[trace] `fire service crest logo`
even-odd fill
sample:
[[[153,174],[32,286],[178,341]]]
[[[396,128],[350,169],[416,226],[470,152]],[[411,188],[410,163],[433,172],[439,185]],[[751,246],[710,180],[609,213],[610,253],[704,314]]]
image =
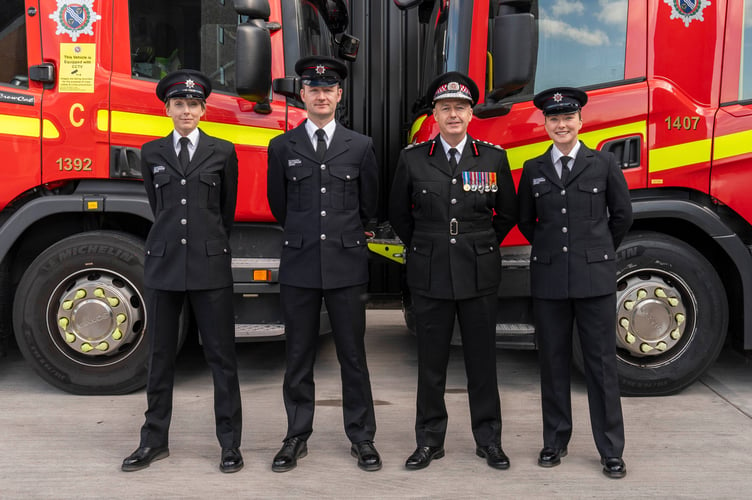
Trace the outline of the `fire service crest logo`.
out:
[[[686,28],[693,20],[704,21],[703,14],[703,9],[712,3],[708,0],[664,0],[665,3],[670,6],[672,11],[671,19],[679,19],[683,21]]]
[[[102,17],[93,10],[93,4],[94,0],[81,0],[75,1],[57,0],[57,9],[48,16],[57,24],[56,35],[67,33],[71,38],[74,43],[80,35],[93,35],[93,24]]]

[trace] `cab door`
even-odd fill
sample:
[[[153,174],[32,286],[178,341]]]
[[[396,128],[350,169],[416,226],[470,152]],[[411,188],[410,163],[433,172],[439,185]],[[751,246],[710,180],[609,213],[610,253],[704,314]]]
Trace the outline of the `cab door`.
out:
[[[40,144],[43,131],[41,114],[43,91],[42,84],[29,79],[29,66],[41,63],[40,34],[40,17],[38,13],[38,1],[5,0],[0,12],[0,149],[3,153],[3,160],[0,164],[0,175],[3,180],[0,189],[0,208],[4,208],[16,196],[39,184],[40,180]]]
[[[54,67],[55,82],[43,91],[44,105],[42,109],[43,131],[41,158],[42,183],[47,183],[69,179],[109,178],[109,136],[106,124],[113,43],[111,22],[113,0],[79,0],[75,1],[40,2],[36,19],[41,28],[41,61]]]
[[[752,199],[749,195],[749,187],[752,183],[752,12],[742,1],[729,1],[727,8],[723,68],[721,79],[721,91],[720,106],[716,114],[713,138],[712,168],[710,179],[710,194],[744,218],[748,222],[752,222]]]

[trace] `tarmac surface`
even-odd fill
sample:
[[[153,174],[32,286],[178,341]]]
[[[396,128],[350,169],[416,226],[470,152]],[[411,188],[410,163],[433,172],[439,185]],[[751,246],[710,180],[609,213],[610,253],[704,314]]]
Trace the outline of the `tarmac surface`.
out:
[[[574,431],[568,455],[557,468],[544,469],[535,464],[542,443],[538,370],[535,352],[499,350],[497,365],[503,417],[502,446],[512,461],[509,471],[492,470],[476,454],[471,432],[461,347],[452,348],[446,398],[449,415],[446,456],[420,471],[406,471],[403,463],[415,446],[413,429],[417,363],[414,338],[406,331],[400,310],[368,310],[367,348],[378,426],[375,443],[385,464],[380,472],[365,472],[358,469],[343,431],[339,372],[331,336],[322,337],[316,366],[317,402],[314,431],[308,443],[309,453],[292,472],[273,473],[269,466],[283,439],[286,425],[281,389],[284,367],[284,343],[238,344],[244,415],[243,453],[246,468],[235,474],[223,474],[218,471],[219,449],[214,433],[211,377],[198,347],[180,353],[169,457],[140,472],[120,472],[121,460],[136,448],[146,402],[143,390],[124,396],[75,396],[59,391],[41,380],[14,349],[0,364],[0,499],[149,498],[503,498],[520,499],[697,498],[750,498],[752,459],[752,356],[728,349],[706,376],[680,394],[666,397],[622,399],[626,431],[627,477],[618,481],[603,476],[589,426],[585,385],[580,375],[573,380]]]

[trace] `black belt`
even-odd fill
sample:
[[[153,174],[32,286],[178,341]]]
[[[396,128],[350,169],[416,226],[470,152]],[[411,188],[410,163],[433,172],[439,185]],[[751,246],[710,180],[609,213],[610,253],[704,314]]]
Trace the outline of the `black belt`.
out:
[[[414,231],[421,232],[446,234],[447,232],[451,235],[466,233],[486,231],[492,229],[490,218],[481,220],[458,220],[455,217],[448,222],[432,221],[416,221]]]

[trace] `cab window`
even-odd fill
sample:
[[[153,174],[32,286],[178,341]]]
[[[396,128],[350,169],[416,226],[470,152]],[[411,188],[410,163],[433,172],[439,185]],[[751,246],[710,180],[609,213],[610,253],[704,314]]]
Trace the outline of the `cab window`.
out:
[[[556,86],[586,87],[623,80],[625,71],[628,0],[585,0],[581,1],[567,0],[538,0],[539,40],[537,68],[534,85],[534,93]]]
[[[27,51],[25,23],[24,0],[4,0],[0,6],[0,85],[7,85],[28,88]]]
[[[238,21],[238,16],[230,0],[129,0],[131,59],[132,75],[137,78],[158,80],[171,71],[186,68],[200,70],[210,78],[214,90],[234,92],[235,85],[234,76],[235,38]]]
[[[752,99],[752,1],[746,0],[744,3],[744,12],[741,60],[741,65],[739,73],[739,93],[738,100],[742,101]]]

